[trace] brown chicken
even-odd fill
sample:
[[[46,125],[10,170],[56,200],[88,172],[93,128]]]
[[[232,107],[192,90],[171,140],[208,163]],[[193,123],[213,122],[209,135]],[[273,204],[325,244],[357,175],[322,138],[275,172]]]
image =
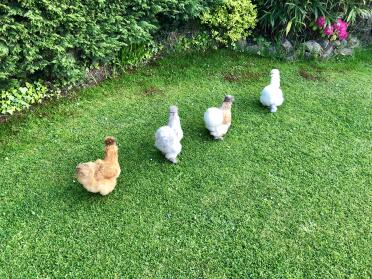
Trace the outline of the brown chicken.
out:
[[[111,137],[106,137],[105,144],[104,159],[102,160],[99,159],[94,162],[81,163],[77,166],[76,171],[77,180],[82,184],[84,188],[90,192],[97,193],[99,192],[102,195],[106,195],[112,192],[114,189],[121,171],[120,166],[118,160],[118,147],[115,138]]]

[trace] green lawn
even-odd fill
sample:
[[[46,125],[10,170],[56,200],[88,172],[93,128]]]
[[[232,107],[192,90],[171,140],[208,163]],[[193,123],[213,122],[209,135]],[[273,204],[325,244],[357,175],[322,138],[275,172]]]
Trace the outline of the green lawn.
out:
[[[93,88],[84,90],[75,97],[52,102],[0,125],[0,278],[310,278],[371,278],[372,261],[371,252],[372,120],[372,49],[349,59],[325,62],[283,62],[222,50],[207,53],[179,54],[171,56]],[[122,173],[115,191],[106,197],[89,193],[74,180],[75,166],[81,162],[98,159],[103,153],[103,140],[106,135],[115,135],[119,144]],[[170,104],[178,104],[184,133],[183,148],[177,165],[169,164],[154,147],[154,131],[167,122],[167,111]],[[203,113],[208,107],[220,105],[224,94],[234,94],[233,123],[224,141],[213,141],[203,126]],[[269,71],[275,67],[280,68],[285,102],[274,115],[258,103],[260,91],[269,81]]]

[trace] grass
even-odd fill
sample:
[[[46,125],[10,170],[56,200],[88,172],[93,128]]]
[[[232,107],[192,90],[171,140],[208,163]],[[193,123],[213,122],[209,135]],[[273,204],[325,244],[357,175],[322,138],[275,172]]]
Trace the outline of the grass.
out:
[[[208,53],[179,54],[168,57],[155,64],[81,92],[74,98],[55,101],[0,126],[0,278],[296,278],[371,278],[371,252],[372,116],[372,52],[370,48],[353,58],[338,61],[286,63],[222,50]],[[101,157],[103,152],[103,139],[108,134],[118,138],[122,173],[115,191],[106,197],[86,192],[74,179],[75,165]],[[154,131],[167,122],[167,111],[170,104],[178,104],[185,137],[178,165],[170,165],[154,147]],[[224,141],[218,142],[212,140],[203,126],[202,116],[207,107],[220,105],[224,94],[235,94],[232,126]],[[281,70],[285,103],[276,114],[271,114],[258,103],[260,90],[267,84],[269,71],[276,66]]]

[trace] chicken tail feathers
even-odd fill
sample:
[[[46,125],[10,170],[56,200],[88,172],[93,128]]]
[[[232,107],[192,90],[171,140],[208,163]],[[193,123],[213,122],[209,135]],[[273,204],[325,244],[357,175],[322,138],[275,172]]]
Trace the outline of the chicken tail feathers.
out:
[[[206,128],[211,131],[212,130],[213,130],[217,127],[223,123],[223,114],[221,110],[217,108],[210,108],[205,112],[204,116],[204,120]]]

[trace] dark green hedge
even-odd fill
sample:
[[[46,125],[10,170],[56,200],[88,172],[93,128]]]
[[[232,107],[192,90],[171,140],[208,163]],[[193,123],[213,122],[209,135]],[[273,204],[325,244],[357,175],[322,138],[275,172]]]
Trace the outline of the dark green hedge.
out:
[[[72,83],[82,78],[88,68],[92,66],[113,63],[123,48],[130,46],[151,44],[154,40],[153,35],[160,30],[163,24],[172,25],[172,22],[183,22],[197,18],[206,7],[217,1],[187,0],[66,0],[20,0],[14,1],[2,0],[0,4],[0,89],[5,89],[10,86],[19,85],[29,80],[39,80],[58,82],[62,84]]]

